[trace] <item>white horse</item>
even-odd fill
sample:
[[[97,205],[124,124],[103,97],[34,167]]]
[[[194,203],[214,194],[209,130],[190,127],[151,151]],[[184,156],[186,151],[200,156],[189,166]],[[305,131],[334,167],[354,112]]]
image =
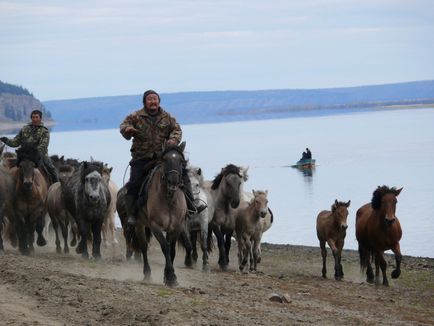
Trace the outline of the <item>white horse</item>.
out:
[[[187,229],[190,236],[192,247],[192,257],[195,263],[197,262],[198,256],[196,243],[199,233],[199,237],[202,251],[203,271],[209,271],[208,256],[208,247],[207,242],[210,217],[214,211],[214,206],[212,202],[212,198],[210,193],[206,187],[201,168],[190,166],[188,168],[188,175],[190,179],[195,202],[199,202],[208,206],[200,214],[192,214],[188,216],[187,223]],[[186,255],[188,256],[190,252],[186,251]]]

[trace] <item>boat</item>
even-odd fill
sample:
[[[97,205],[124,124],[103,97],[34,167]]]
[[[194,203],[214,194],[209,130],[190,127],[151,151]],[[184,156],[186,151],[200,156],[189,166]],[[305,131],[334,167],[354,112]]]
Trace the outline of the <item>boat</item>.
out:
[[[297,164],[292,165],[292,167],[297,168],[299,168],[310,169],[315,167],[315,164],[316,160],[314,159],[300,159],[300,160],[295,163]]]

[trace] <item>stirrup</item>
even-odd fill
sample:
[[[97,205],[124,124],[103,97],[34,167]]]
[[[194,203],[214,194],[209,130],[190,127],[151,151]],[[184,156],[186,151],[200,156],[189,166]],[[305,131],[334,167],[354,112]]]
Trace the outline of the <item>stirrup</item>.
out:
[[[207,205],[203,204],[201,204],[201,205],[197,207],[196,205],[196,213],[199,214],[207,208]]]

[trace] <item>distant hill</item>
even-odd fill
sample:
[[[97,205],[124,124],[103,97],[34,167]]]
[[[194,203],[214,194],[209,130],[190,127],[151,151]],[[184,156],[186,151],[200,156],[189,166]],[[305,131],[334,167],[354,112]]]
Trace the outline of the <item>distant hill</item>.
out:
[[[270,119],[310,115],[332,114],[397,105],[426,104],[434,103],[434,80],[413,82],[342,88],[295,90],[222,91],[196,92],[164,93],[160,94],[162,100],[160,105],[173,114],[181,124],[211,123],[258,119]],[[142,95],[135,95],[48,101],[43,104],[48,108],[57,124],[55,130],[71,130],[117,128],[126,115],[141,107]]]
[[[37,99],[25,88],[0,81],[0,117],[1,131],[11,131],[18,128],[24,124],[30,121],[30,115],[33,110],[37,109],[44,113],[43,114],[44,122],[49,125],[51,120],[51,113],[45,109],[44,105]]]

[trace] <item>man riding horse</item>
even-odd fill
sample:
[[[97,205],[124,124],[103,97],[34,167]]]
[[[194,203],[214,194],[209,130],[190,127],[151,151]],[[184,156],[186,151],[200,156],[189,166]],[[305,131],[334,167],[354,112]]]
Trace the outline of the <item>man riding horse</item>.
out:
[[[129,181],[126,185],[127,191],[125,198],[125,203],[129,225],[136,225],[137,201],[141,187],[147,175],[155,165],[157,159],[161,154],[165,143],[169,145],[176,145],[180,143],[182,136],[182,131],[180,126],[174,118],[160,106],[160,97],[158,93],[152,90],[147,90],[143,96],[143,108],[127,116],[120,126],[120,132],[125,139],[129,140],[133,138],[131,149],[132,160],[130,162],[130,177]],[[192,193],[190,180],[184,167],[182,178],[184,186],[184,191],[186,198],[187,206],[190,211],[199,213],[205,209],[205,204],[198,207],[194,204],[194,198]]]
[[[0,137],[0,140],[10,147],[16,147],[24,145],[30,146],[35,148],[39,151],[41,162],[38,162],[38,165],[43,166],[49,175],[51,183],[59,181],[57,172],[48,154],[48,148],[50,137],[49,132],[47,127],[45,127],[42,121],[42,112],[39,110],[33,110],[31,113],[31,122],[23,127],[13,139],[9,139],[6,137]]]

